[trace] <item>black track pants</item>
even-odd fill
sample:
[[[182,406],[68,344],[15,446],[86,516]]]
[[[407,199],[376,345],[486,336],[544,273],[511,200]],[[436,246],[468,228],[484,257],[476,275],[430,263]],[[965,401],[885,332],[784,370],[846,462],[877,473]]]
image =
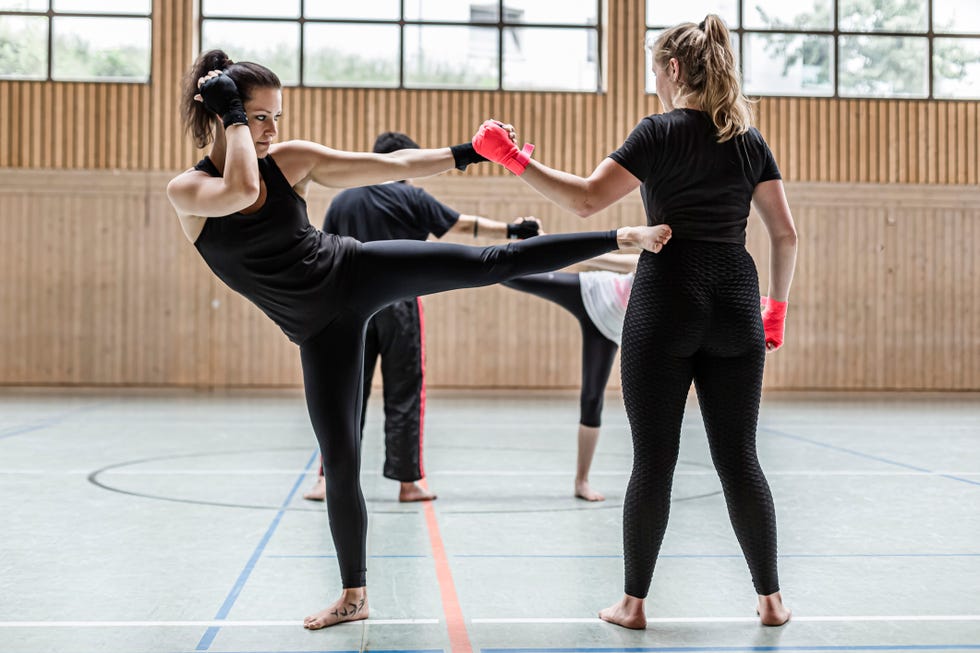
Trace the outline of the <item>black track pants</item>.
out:
[[[769,487],[757,460],[756,431],[765,354],[756,268],[747,251],[741,245],[673,240],[657,255],[642,253],[625,318],[621,362],[625,404],[633,436],[634,463],[624,505],[625,592],[643,599],[647,594],[667,523],[673,472],[677,460],[683,411],[692,380],[695,384],[713,461],[722,483],[731,522],[749,567],[757,594],[778,592],[775,515]]]
[[[595,325],[587,313],[581,295],[580,279],[578,273],[554,272],[520,277],[501,284],[514,289],[528,293],[553,302],[570,312],[579,321],[582,337],[582,366],[580,400],[580,425],[598,428],[601,424],[604,393],[619,346],[604,336]]]
[[[387,478],[403,482],[414,482],[424,477],[422,450],[424,427],[425,393],[424,337],[421,301],[417,297],[394,303],[381,309],[369,320],[366,333],[361,430],[363,435],[367,403],[377,360],[381,358],[382,387],[384,412],[385,460],[383,474]]]
[[[307,406],[323,458],[328,515],[344,588],[365,586],[367,513],[359,482],[360,458],[360,435],[365,330],[368,319],[381,308],[397,300],[460,288],[494,284],[519,276],[557,269],[617,249],[616,231],[542,236],[501,246],[480,248],[454,244],[399,240],[364,243],[356,257],[353,270],[346,280],[349,300],[328,326],[300,346]]]

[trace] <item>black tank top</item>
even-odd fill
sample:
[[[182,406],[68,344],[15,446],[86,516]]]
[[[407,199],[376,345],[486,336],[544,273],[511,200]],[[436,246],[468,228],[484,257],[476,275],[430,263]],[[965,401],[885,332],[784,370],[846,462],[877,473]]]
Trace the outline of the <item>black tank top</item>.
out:
[[[295,192],[271,157],[258,160],[259,172],[266,186],[266,200],[258,212],[246,215],[237,213],[222,217],[209,217],[194,245],[213,272],[228,286],[254,303],[279,326],[291,341],[300,344],[326,327],[346,305],[349,294],[353,259],[361,245],[356,240],[323,233],[309,224],[306,201]],[[221,175],[210,158],[206,157],[194,167],[216,177]]]

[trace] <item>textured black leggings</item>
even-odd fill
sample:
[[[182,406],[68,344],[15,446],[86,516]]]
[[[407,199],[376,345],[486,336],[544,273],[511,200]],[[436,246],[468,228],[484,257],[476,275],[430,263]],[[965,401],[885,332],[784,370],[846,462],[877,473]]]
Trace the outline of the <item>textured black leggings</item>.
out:
[[[361,403],[365,329],[367,321],[377,310],[396,300],[465,287],[474,287],[501,282],[517,276],[557,269],[617,248],[616,231],[542,236],[501,246],[481,248],[453,244],[400,240],[365,243],[358,252],[351,273],[344,279],[349,286],[349,299],[329,325],[300,346],[307,405],[323,459],[326,482],[326,500],[331,531],[345,588],[365,586],[367,514],[359,482]]]
[[[504,283],[502,285],[552,301],[570,312],[579,322],[582,335],[582,366],[580,400],[580,425],[598,428],[601,424],[604,393],[619,346],[604,336],[594,324],[586,311],[581,295],[580,277],[577,273],[553,272],[520,277]]]
[[[667,523],[673,473],[678,454],[682,418],[691,381],[695,384],[713,461],[722,483],[731,522],[749,568],[757,594],[765,595],[778,591],[775,514],[769,487],[758,462],[755,439],[765,354],[756,268],[748,252],[740,245],[673,240],[657,255],[642,253],[625,318],[621,365],[625,404],[633,436],[634,462],[624,504],[625,593],[642,599],[647,595]]]

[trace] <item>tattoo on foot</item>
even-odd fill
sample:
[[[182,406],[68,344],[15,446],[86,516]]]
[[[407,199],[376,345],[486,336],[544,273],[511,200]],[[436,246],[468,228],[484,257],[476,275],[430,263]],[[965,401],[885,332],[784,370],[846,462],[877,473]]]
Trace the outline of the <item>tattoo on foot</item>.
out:
[[[363,609],[365,599],[361,598],[358,603],[349,603],[343,607],[342,612],[340,609],[336,609],[331,612],[332,615],[338,618],[344,618],[356,615]]]

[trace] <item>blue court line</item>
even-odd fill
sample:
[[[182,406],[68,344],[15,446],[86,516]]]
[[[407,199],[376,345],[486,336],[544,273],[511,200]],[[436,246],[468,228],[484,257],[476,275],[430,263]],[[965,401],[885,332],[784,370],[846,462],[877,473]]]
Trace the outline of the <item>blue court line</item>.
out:
[[[294,651],[277,650],[273,651],[216,651],[212,653],[364,653],[364,650],[338,650],[334,649]],[[370,649],[370,653],[445,653],[443,649]]]
[[[97,403],[84,406],[69,410],[57,415],[46,418],[31,424],[13,426],[0,430],[0,440],[1,440],[57,425],[66,419],[77,414],[87,412],[104,406],[108,402],[97,402]]]
[[[980,557],[980,553],[899,553],[895,554],[857,553],[855,554],[779,554],[780,559],[791,558],[971,558]],[[565,555],[529,554],[457,554],[451,557],[460,558],[518,558],[541,559],[622,559],[623,555],[579,555],[569,554]],[[730,558],[743,559],[743,553],[733,554],[660,554],[659,558],[693,559]]]
[[[803,646],[724,646],[710,647],[706,646],[648,647],[582,648],[483,648],[480,653],[675,653],[781,651],[933,651],[980,650],[980,644],[950,644],[948,645],[825,645]]]
[[[783,432],[766,427],[759,427],[759,430],[778,436],[849,454],[855,456],[914,471],[930,474],[973,485],[980,486],[980,482],[948,474],[940,474],[930,470],[851,449],[830,444],[809,438]]]
[[[780,554],[780,559],[793,558],[826,558],[831,559],[854,558],[980,558],[980,553],[864,553],[842,554],[809,554],[805,553],[791,554]],[[622,554],[452,554],[452,558],[489,559],[622,559]],[[658,558],[689,559],[743,559],[743,554],[739,553],[729,554],[661,554]],[[335,554],[277,554],[267,556],[267,559],[337,559]],[[370,555],[370,559],[431,559],[430,555]]]
[[[293,498],[304,481],[308,472],[319,456],[319,452],[315,450],[273,519],[269,527],[255,549],[215,617],[214,620],[222,620],[226,619],[249,577],[280,522]],[[196,647],[195,651],[207,651],[221,628],[213,626],[208,628]]]
[[[269,559],[279,558],[290,559],[336,559],[336,554],[312,554],[308,555],[300,554],[295,554],[291,555],[285,554],[267,555]],[[421,559],[432,558],[428,555],[371,555],[367,558],[374,559]]]

